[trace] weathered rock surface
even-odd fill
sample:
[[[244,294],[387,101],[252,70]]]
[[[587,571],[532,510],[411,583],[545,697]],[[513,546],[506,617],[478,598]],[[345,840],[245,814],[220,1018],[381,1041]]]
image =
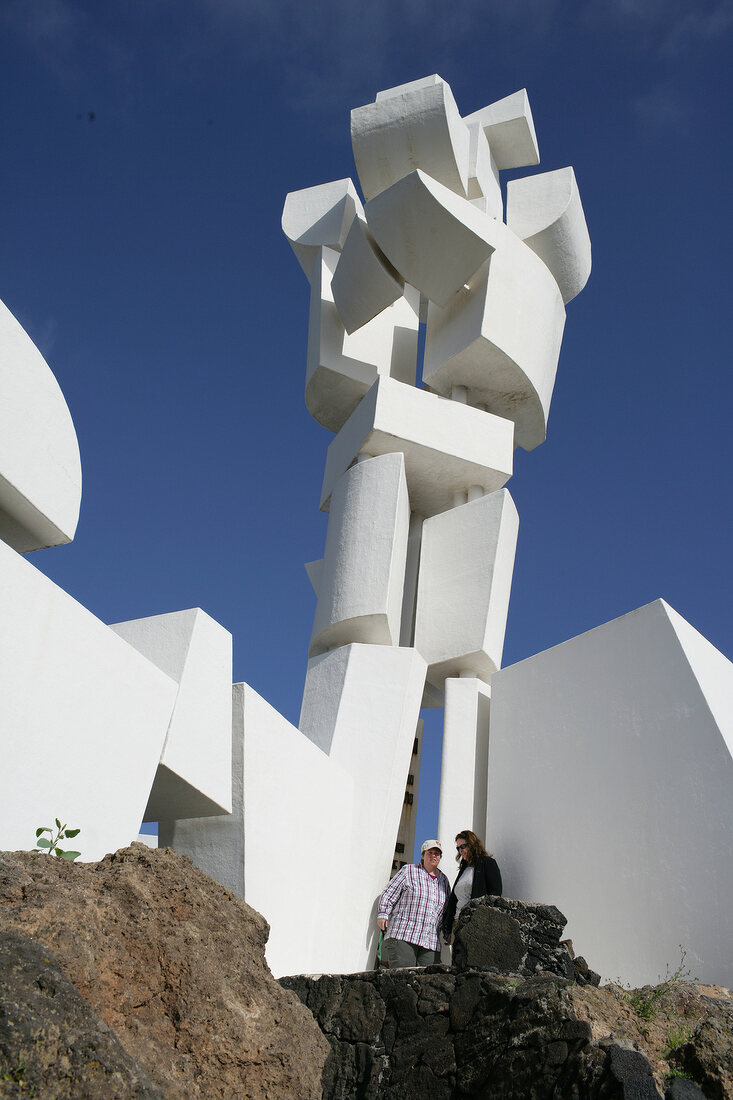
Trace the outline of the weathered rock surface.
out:
[[[117,1038],[64,974],[53,956],[41,945],[18,933],[0,930],[0,1097],[52,1095],[57,1100],[69,1100],[82,1095],[90,1100],[164,1100],[164,1095],[148,1075],[125,1051]]]
[[[266,1100],[321,1098],[321,1072],[329,1047],[311,1016],[292,993],[282,990],[263,961],[268,925],[260,915],[194,867],[190,860],[167,849],[157,851],[136,843],[94,864],[74,864],[39,853],[0,853],[0,927],[25,934],[51,951],[66,977],[114,1033],[131,1059],[146,1070],[168,1100],[223,1097],[227,1100]],[[63,1092],[48,1091],[37,1096],[64,1096]],[[94,1096],[83,1091],[71,1091],[70,1096]]]
[[[472,968],[491,968],[527,976],[541,972],[552,973],[568,979],[574,979],[573,962],[567,947],[559,941],[568,920],[554,905],[534,904],[501,897],[488,896],[472,900],[462,911],[455,929],[453,952],[453,967],[460,971]]]
[[[568,980],[545,974],[524,978],[483,971],[458,972],[437,965],[422,971],[410,969],[367,973],[342,977],[288,977],[280,982],[297,993],[314,1014],[332,1047],[324,1073],[324,1100],[452,1100],[457,1097],[530,1100],[603,1097],[659,1098],[650,1067],[643,1055],[593,1043],[589,1024],[577,1019],[567,994]]]
[[[281,983],[296,992],[313,1013],[332,1047],[324,1072],[324,1100],[459,1100],[661,1100],[699,1100],[700,1096],[729,1098],[724,1043],[731,1057],[727,991],[672,981],[636,996],[614,985],[596,989],[597,977],[582,959],[573,961],[560,938],[566,922],[558,909],[500,898],[482,898],[466,906],[456,927],[452,967],[386,970],[355,975],[282,978]],[[634,1004],[653,1004],[653,1014],[638,1015]],[[695,1082],[668,1077],[678,1069],[689,1074]],[[679,1047],[679,1037],[695,1032],[689,1043]],[[678,1046],[673,1062],[670,1048],[674,1036]]]

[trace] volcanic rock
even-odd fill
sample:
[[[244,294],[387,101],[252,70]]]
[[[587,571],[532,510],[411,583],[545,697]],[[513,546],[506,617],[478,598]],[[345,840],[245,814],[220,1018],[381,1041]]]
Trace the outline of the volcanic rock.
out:
[[[269,927],[263,917],[173,851],[134,844],[94,864],[73,863],[36,852],[0,853],[0,927],[27,935],[50,951],[68,980],[111,1029],[131,1059],[146,1070],[168,1100],[223,1097],[227,1100],[308,1100],[321,1097],[320,1075],[329,1047],[309,1012],[273,979],[263,957]],[[64,1034],[58,1043],[70,1043],[70,1034]]]

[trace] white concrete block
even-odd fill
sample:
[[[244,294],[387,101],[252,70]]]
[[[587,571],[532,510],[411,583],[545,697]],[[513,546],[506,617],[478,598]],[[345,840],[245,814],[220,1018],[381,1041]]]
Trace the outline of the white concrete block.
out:
[[[304,972],[353,972],[370,967],[376,947],[376,903],[389,873],[411,756],[426,665],[413,650],[357,644],[333,651],[310,661],[302,717],[305,733],[298,731],[246,684],[233,686],[233,815],[160,824],[160,842],[191,856],[195,863],[262,913],[271,925],[266,956],[274,975]],[[358,870],[343,879],[344,889],[334,889],[334,850],[360,851]],[[276,853],[287,853],[288,889],[283,889]]]
[[[81,468],[78,444],[71,416],[57,381],[37,348],[4,304],[0,301],[0,539],[21,553],[72,541],[77,526],[81,497]]]
[[[511,169],[539,164],[540,159],[533,119],[526,90],[522,89],[467,116],[463,121],[469,126],[475,122],[479,122],[486,136],[496,164],[500,170]]]
[[[477,678],[450,677],[445,680],[444,724],[438,817],[438,834],[447,852],[454,852],[453,840],[459,831],[471,830],[483,839],[486,823],[490,701],[490,687]],[[486,838],[486,846],[490,850],[491,838]]]
[[[418,718],[425,673],[425,663],[415,650],[366,645],[350,645],[309,660],[299,727],[354,779],[352,851],[360,850],[359,870],[339,896],[340,912],[332,927],[338,927],[339,919],[348,931],[350,971],[371,967],[376,947],[376,906],[380,892],[389,878]]]
[[[342,248],[351,225],[355,217],[363,217],[363,208],[353,183],[350,179],[342,179],[289,193],[286,197],[281,221],[282,229],[309,281],[322,245],[338,251]]]
[[[379,246],[403,278],[418,289],[432,301],[444,306],[471,278],[492,253],[496,245],[495,219],[477,209],[474,205],[419,170],[415,170],[366,203],[366,214],[368,225]]]
[[[638,985],[653,982],[679,961],[679,944],[687,951],[687,964],[701,982],[733,985],[730,921],[733,899],[733,665],[664,602],[659,600],[500,672],[492,680],[487,833],[498,857],[507,896],[555,903],[569,919],[567,933],[601,975]]]
[[[398,646],[410,514],[403,456],[398,452],[363,461],[345,472],[339,480],[332,495],[324,558],[309,654],[313,656],[334,647],[356,642]]]
[[[343,915],[340,894],[332,896],[334,843],[351,843],[354,787],[353,779],[246,684],[233,685],[232,735],[233,815],[160,823],[160,843],[190,856],[201,869],[263,914],[271,925],[265,956],[275,976],[306,971],[346,972],[363,953],[358,950],[359,931],[339,923]],[[284,891],[276,852],[286,853],[289,887]],[[329,912],[324,912],[324,898],[331,897]]]
[[[433,76],[380,94],[375,102],[351,111],[351,136],[355,162],[365,199],[370,199],[418,167],[457,194],[465,197],[468,182],[469,142],[468,130],[461,118],[449,85],[439,77]]]
[[[512,474],[513,426],[510,421],[381,376],[328,447],[320,507],[327,511],[333,490],[338,480],[359,454],[374,456],[398,451],[403,454],[411,509],[424,517],[453,507],[454,493],[479,484],[485,492],[491,492],[504,485]]]
[[[468,125],[470,144],[468,198],[477,208],[493,217],[503,220],[504,207],[499,173],[482,126],[476,121]]]
[[[397,96],[402,96],[407,94],[424,88],[428,88],[443,83],[442,78],[435,73],[426,77],[417,79],[391,88],[380,91],[376,94],[375,101],[378,102]]]
[[[324,247],[314,267],[311,290],[305,396],[306,405],[312,416],[328,430],[338,431],[379,375],[390,375],[405,381],[415,381],[419,324],[419,293],[415,288],[406,286],[402,297],[352,334],[347,333],[334,302],[331,283],[340,254]]]
[[[178,683],[178,691],[158,769],[144,817],[148,821],[231,812],[231,715],[232,635],[198,607],[183,611],[113,624],[111,629]]]
[[[565,309],[557,283],[539,257],[502,223],[495,221],[496,250],[471,281],[469,289],[458,293],[444,309],[431,302],[428,311],[423,374],[424,383],[437,392],[448,396],[455,386],[467,386],[470,404],[485,406],[489,411],[512,420],[515,425],[515,443],[530,451],[544,440],[565,320]]]
[[[545,262],[557,281],[565,303],[573,299],[585,286],[591,272],[591,244],[573,168],[567,167],[556,171],[534,175],[509,182],[507,186],[507,225]]]
[[[176,683],[9,547],[0,542],[0,728],[2,740],[2,766],[0,770],[0,810],[3,847],[9,850],[34,848],[36,827],[51,825],[55,817],[81,831],[74,844],[85,860],[96,860],[136,839],[161,752],[177,692]]]
[[[426,520],[423,526],[415,628],[415,646],[428,662],[427,680],[441,688],[447,676],[467,675],[488,681],[501,662],[519,522],[515,505],[508,491],[500,490]]]
[[[387,259],[372,236],[365,222],[355,217],[346,239],[332,279],[331,287],[334,301],[347,333],[353,333],[402,296],[404,292],[404,281]]]

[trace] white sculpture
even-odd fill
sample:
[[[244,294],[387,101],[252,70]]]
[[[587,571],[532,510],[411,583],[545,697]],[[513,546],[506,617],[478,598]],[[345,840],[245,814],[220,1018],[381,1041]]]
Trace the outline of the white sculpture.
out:
[[[317,598],[298,730],[246,684],[231,685],[232,636],[198,608],[106,627],[20,556],[74,537],[82,481],[72,419],[50,370],[13,317],[0,306],[0,698],[4,742],[0,802],[3,845],[27,847],[36,827],[57,812],[82,830],[78,842],[88,860],[131,841],[142,818],[160,821],[160,842],[173,845],[263,913],[272,926],[267,955],[275,972],[362,970],[374,960],[376,899],[393,866],[411,857],[419,773],[421,702],[446,709],[438,828],[445,845],[460,827],[486,831],[503,867],[508,893],[562,905],[593,965],[633,981],[652,979],[682,941],[702,978],[733,981],[721,946],[733,896],[730,865],[732,760],[731,665],[664,604],[657,604],[506,670],[500,670],[518,526],[517,512],[507,489],[515,445],[531,450],[545,439],[567,303],[583,288],[590,271],[590,241],[572,167],[508,182],[505,225],[499,172],[540,162],[528,96],[523,89],[462,119],[447,82],[435,75],[378,93],[374,102],[351,112],[352,143],[365,204],[348,178],[289,194],[282,227],[311,286],[305,399],[312,416],[335,434],[326,456],[320,504],[330,517],[323,557],[306,566]],[[308,858],[290,861],[286,888],[275,868],[296,842],[307,845]],[[692,887],[684,895],[672,862],[683,852]],[[424,359],[418,363],[420,325],[425,325]],[[633,911],[633,936],[619,921]]]

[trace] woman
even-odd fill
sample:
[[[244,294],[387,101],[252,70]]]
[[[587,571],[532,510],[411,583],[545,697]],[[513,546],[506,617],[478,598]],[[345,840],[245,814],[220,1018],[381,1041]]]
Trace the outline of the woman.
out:
[[[388,933],[383,945],[385,959],[391,968],[425,966],[440,961],[440,949],[439,932],[446,903],[450,890],[450,883],[438,867],[442,854],[442,846],[438,840],[428,840],[422,845],[420,864],[403,866],[384,889],[379,901],[377,922],[381,932]]]
[[[462,909],[471,899],[488,895],[500,896],[502,892],[502,883],[500,871],[494,858],[487,853],[479,837],[472,831],[466,830],[458,833],[456,837],[456,860],[459,864],[459,871],[446,907],[443,923],[444,940],[449,944],[453,927]]]

